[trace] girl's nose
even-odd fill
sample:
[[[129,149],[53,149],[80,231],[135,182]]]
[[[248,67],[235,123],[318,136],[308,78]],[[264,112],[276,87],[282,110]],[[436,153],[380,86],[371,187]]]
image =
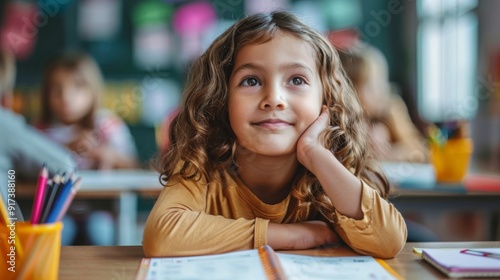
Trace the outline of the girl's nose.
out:
[[[283,110],[287,108],[287,105],[285,95],[282,89],[278,86],[270,86],[264,88],[264,95],[262,100],[260,104],[260,108],[266,110],[272,110],[276,109],[279,110]]]

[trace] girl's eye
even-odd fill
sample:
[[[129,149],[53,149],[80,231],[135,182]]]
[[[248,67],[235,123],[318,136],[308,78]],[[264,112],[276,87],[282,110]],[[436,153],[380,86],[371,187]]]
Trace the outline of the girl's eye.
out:
[[[252,86],[250,87],[257,86],[259,84],[258,80],[255,78],[248,78],[244,79],[241,83],[241,85],[246,86]]]
[[[300,77],[295,77],[290,80],[290,81],[294,86],[298,86],[302,85],[306,83],[304,79]]]

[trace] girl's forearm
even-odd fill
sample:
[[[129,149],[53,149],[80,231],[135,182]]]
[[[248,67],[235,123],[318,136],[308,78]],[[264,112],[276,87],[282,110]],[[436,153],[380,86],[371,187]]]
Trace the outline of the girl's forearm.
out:
[[[135,160],[134,159],[124,155],[120,154],[116,154],[113,159],[113,168],[116,169],[129,169],[136,168],[137,166],[137,164]]]
[[[360,180],[340,163],[331,152],[321,147],[322,148],[309,149],[307,152],[307,158],[311,159],[306,167],[317,177],[326,193],[331,200],[334,206],[341,214],[354,219],[363,219],[363,214],[361,208],[362,184]]]
[[[286,224],[269,223],[268,228],[267,241],[268,245],[275,249],[293,249],[293,241],[291,237],[290,230],[288,229]]]
[[[339,237],[324,221],[308,221],[307,222],[287,224],[269,223],[267,230],[267,244],[276,249],[295,249],[297,250],[314,248],[325,244],[339,242]]]

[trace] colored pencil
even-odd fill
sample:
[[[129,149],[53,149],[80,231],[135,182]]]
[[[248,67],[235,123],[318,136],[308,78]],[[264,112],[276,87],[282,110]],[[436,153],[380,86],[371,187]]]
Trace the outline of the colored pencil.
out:
[[[50,188],[50,192],[48,192],[47,203],[44,207],[43,212],[42,219],[41,217],[40,223],[46,223],[47,218],[53,205],[53,203],[58,192],[60,185],[61,177],[58,173],[53,177],[53,181],[52,188]]]
[[[46,184],[48,177],[48,171],[46,165],[44,164],[41,171],[40,172],[38,179],[37,187],[35,197],[33,204],[32,214],[31,219],[31,223],[34,224],[38,224],[41,216],[41,212],[43,204],[45,192]]]
[[[49,223],[53,223],[57,221],[57,218],[62,210],[63,207],[70,194],[72,186],[73,186],[73,182],[72,178],[68,178],[68,179],[60,191],[60,194],[57,196],[53,206],[47,218],[46,222]]]
[[[61,221],[61,220],[64,216],[69,208],[74,198],[74,197],[79,189],[80,188],[81,178],[78,178],[74,183],[69,195],[62,208],[56,220],[57,221]]]

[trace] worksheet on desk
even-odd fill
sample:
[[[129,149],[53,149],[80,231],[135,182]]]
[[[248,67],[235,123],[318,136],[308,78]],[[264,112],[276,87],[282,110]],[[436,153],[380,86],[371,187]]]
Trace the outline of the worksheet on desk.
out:
[[[228,280],[241,279],[246,280],[267,279],[257,250],[242,251],[217,255],[188,257],[170,258],[152,258],[147,275],[145,279],[150,280],[162,279],[189,280],[195,279],[204,280],[213,279]]]
[[[311,256],[277,253],[280,262],[288,280],[311,280],[334,279],[342,279],[346,280],[350,279],[357,280],[365,279],[376,280],[396,279],[372,257],[368,256],[342,257],[327,257]]]

